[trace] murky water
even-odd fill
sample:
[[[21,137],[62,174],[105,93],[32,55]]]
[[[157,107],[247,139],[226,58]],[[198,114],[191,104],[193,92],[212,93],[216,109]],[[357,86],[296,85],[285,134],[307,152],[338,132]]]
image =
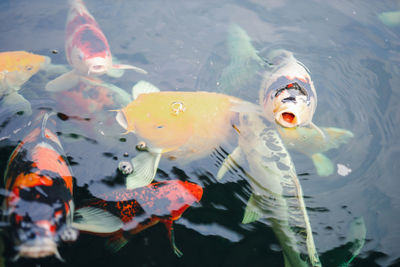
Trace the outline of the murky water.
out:
[[[387,26],[378,19],[379,12],[400,10],[400,3],[393,1],[248,1],[158,1],[86,0],[86,5],[99,24],[109,41],[112,53],[122,62],[142,67],[149,72],[145,76],[128,70],[122,78],[103,78],[130,93],[132,85],[143,78],[165,91],[216,91],[218,76],[230,60],[225,47],[226,33],[230,23],[236,23],[245,29],[261,55],[272,48],[284,48],[293,52],[297,58],[309,68],[318,93],[318,105],[314,120],[317,125],[344,128],[354,133],[354,138],[346,145],[326,153],[340,168],[330,177],[318,177],[311,161],[302,154],[291,152],[303,190],[316,246],[324,266],[337,266],[341,255],[348,253],[344,244],[349,224],[355,217],[363,216],[366,222],[367,240],[360,254],[353,262],[353,266],[394,266],[400,264],[400,228],[397,223],[400,212],[399,184],[400,162],[399,130],[400,114],[398,109],[400,76],[400,26]],[[204,194],[200,204],[189,208],[175,224],[176,243],[185,255],[178,259],[172,252],[164,226],[159,224],[133,236],[128,244],[114,255],[104,248],[105,238],[81,233],[77,242],[61,246],[60,251],[67,266],[126,266],[284,266],[279,244],[270,228],[261,222],[244,225],[240,224],[250,185],[237,173],[230,173],[220,183],[215,177],[221,162],[220,157],[215,153],[201,160],[184,165],[165,159],[161,160],[156,180],[179,179],[195,182],[203,186]],[[64,49],[64,31],[68,7],[67,1],[15,1],[1,0],[0,5],[0,51],[25,50],[51,57],[53,63],[67,64]],[[132,134],[108,139],[80,138],[68,127],[61,129],[61,137],[76,180],[75,199],[77,203],[110,187],[123,186],[123,177],[117,170],[118,162],[134,154],[134,147],[137,141]],[[1,141],[1,174],[13,148],[26,132],[29,118],[12,118],[5,123],[7,116],[3,115],[0,137],[11,136]],[[39,99],[49,98],[43,89],[50,77],[37,74],[23,86],[21,93],[37,107],[41,105]],[[257,102],[259,80],[255,80],[235,95],[250,101]],[[55,258],[39,263],[43,266],[60,264]],[[8,265],[33,264],[29,260],[11,263],[7,258]],[[344,176],[340,170],[344,167],[352,171]],[[229,152],[235,145],[231,144],[222,148]],[[6,256],[10,254],[11,248],[6,247]]]

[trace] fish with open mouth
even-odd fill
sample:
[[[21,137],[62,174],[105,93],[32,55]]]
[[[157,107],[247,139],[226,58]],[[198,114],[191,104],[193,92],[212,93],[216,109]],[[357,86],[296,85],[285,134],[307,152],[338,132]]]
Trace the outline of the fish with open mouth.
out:
[[[20,257],[33,258],[40,258],[53,255],[62,260],[58,250],[58,242],[63,241],[76,241],[79,232],[71,226],[74,211],[73,192],[73,178],[59,140],[55,131],[55,121],[50,112],[42,110],[37,118],[32,130],[18,145],[10,156],[5,174],[5,188],[8,193],[5,197],[3,203],[5,219],[10,227],[5,230],[14,244],[17,252],[15,259]]]
[[[296,59],[290,51],[280,49],[271,51],[265,59],[258,55],[258,51],[253,46],[250,38],[244,29],[234,23],[228,30],[228,48],[231,58],[231,63],[223,70],[218,86],[225,91],[239,89],[253,80],[261,73],[263,79],[259,92],[259,102],[263,110],[264,116],[270,121],[275,123],[283,141],[287,148],[298,151],[305,154],[311,158],[319,176],[330,176],[334,171],[334,165],[331,160],[322,153],[349,142],[352,137],[353,133],[345,129],[330,127],[318,127],[312,121],[317,105],[317,94],[307,67]]]
[[[176,245],[174,235],[173,222],[181,217],[184,211],[194,203],[200,201],[203,193],[202,187],[196,184],[190,182],[177,180],[169,180],[148,185],[144,187],[131,190],[127,189],[118,190],[96,196],[99,198],[88,202],[76,211],[73,225],[78,229],[85,232],[97,234],[108,234],[110,237],[106,244],[109,249],[116,251],[123,247],[128,241],[129,236],[142,231],[160,222],[164,223],[168,231],[168,235],[175,254],[179,257],[183,255]]]
[[[131,69],[146,74],[145,70],[131,65],[121,64],[113,64],[113,59],[108,42],[104,34],[101,30],[94,17],[88,11],[82,0],[69,0],[70,7],[66,25],[66,38],[65,49],[68,62],[73,68],[73,70],[64,74],[49,82],[46,86],[46,90],[53,92],[67,90],[72,88],[80,82],[93,83],[101,84],[103,82],[94,77],[106,74],[115,77],[121,77],[124,69]]]

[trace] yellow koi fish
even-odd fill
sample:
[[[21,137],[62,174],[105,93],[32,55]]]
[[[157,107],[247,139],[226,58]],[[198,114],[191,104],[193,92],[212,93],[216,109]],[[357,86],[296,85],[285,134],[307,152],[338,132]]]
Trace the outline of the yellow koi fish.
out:
[[[161,155],[165,156],[170,159],[182,159],[186,161],[200,158],[208,154],[228,137],[232,130],[232,125],[238,111],[248,109],[259,110],[258,106],[252,104],[237,98],[222,94],[207,92],[160,92],[154,85],[141,81],[133,87],[133,101],[124,108],[118,111],[116,118],[117,122],[128,132],[132,132],[147,145],[141,149],[145,150],[132,160],[134,171],[127,178],[127,188],[133,188],[147,185],[153,180]]]
[[[3,105],[12,106],[17,111],[22,111],[29,115],[32,113],[30,104],[23,96],[18,93],[22,85],[26,82],[35,74],[40,70],[48,66],[50,62],[50,58],[48,57],[35,54],[24,51],[9,51],[9,52],[0,52],[0,100]]]

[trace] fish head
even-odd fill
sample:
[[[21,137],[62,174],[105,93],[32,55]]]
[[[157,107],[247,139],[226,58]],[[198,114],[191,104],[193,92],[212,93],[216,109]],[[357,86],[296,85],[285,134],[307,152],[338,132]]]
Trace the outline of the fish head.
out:
[[[19,87],[22,85],[40,70],[44,68],[50,64],[50,58],[48,57],[35,54],[23,51],[15,51],[11,52],[6,52],[0,53],[0,61],[2,61],[0,64],[0,72],[2,73],[1,78],[3,81],[2,83],[8,86],[13,87]]]
[[[82,26],[77,30],[73,34],[70,38],[67,38],[67,43],[66,47],[68,60],[75,70],[86,76],[97,76],[102,75],[112,68],[112,57],[107,39],[101,31],[101,30],[93,25],[88,24]]]
[[[11,238],[16,246],[17,257],[34,258],[39,258],[53,255],[59,257],[57,248],[60,240],[73,241],[77,238],[77,232],[71,231],[74,232],[70,239],[64,237],[67,227],[67,222],[70,216],[70,204],[62,203],[59,198],[56,202],[54,196],[51,196],[51,191],[48,186],[35,187],[26,187],[13,190],[13,200],[8,203],[9,211],[8,218],[12,227],[10,231]],[[61,196],[64,193],[59,192]]]
[[[285,64],[276,70],[276,72],[266,78],[263,84],[263,89],[261,92],[260,99],[262,99],[263,110],[267,119],[277,122],[281,126],[290,128],[309,124],[312,120],[316,108],[317,100],[316,92],[312,81],[305,67],[300,63],[296,61],[290,61]]]
[[[186,113],[186,102],[181,99],[177,99],[173,96],[169,94],[159,93],[151,93],[147,94],[142,94],[123,109],[118,111],[116,117],[117,122],[128,132],[133,132],[143,140],[149,148],[162,148],[164,153],[182,145],[189,139],[193,132],[192,126],[194,122]]]
[[[168,211],[169,215],[174,220],[180,218],[184,211],[188,208],[193,204],[200,201],[202,197],[203,191],[202,187],[194,183],[188,182],[186,181],[174,180],[158,183],[154,185],[157,189],[154,191],[157,193],[158,203],[155,204],[162,208],[159,209]]]

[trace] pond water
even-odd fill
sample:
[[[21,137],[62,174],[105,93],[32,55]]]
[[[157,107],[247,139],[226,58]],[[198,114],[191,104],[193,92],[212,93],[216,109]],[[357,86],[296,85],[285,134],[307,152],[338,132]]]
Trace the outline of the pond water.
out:
[[[122,63],[135,65],[149,71],[146,75],[127,70],[121,78],[103,77],[106,81],[130,92],[133,85],[141,79],[151,82],[163,91],[217,91],[218,76],[230,61],[225,42],[229,25],[236,23],[246,30],[261,55],[270,49],[281,48],[289,50],[310,70],[318,95],[318,106],[313,120],[316,125],[349,129],[354,135],[349,143],[325,153],[339,168],[329,177],[318,177],[311,160],[300,153],[290,151],[301,183],[316,246],[323,266],[337,266],[341,255],[348,253],[344,244],[349,225],[356,217],[363,216],[367,231],[365,245],[351,266],[400,266],[400,228],[397,223],[400,213],[399,183],[400,163],[399,127],[400,115],[398,104],[400,100],[400,26],[384,24],[377,16],[383,12],[400,10],[399,1],[322,1],[318,0],[296,1],[290,0],[268,1],[255,0],[241,1],[159,1],[85,0],[86,7],[96,19],[109,42],[112,53]],[[111,253],[104,247],[105,237],[81,234],[76,242],[60,246],[60,253],[65,260],[64,266],[265,266],[283,266],[282,252],[274,233],[266,224],[259,222],[243,225],[241,221],[250,185],[236,173],[229,173],[222,182],[214,178],[222,161],[215,152],[199,160],[185,164],[162,158],[155,180],[178,179],[190,181],[202,185],[204,192],[201,202],[189,208],[175,224],[176,244],[184,254],[180,259],[172,252],[165,227],[160,223],[132,237],[127,245],[116,253]],[[17,1],[1,0],[0,5],[0,51],[24,50],[50,57],[54,64],[67,64],[64,48],[65,25],[68,11],[68,1],[21,0]],[[84,138],[86,131],[66,127],[60,130],[61,138],[75,178],[74,198],[78,205],[84,199],[110,188],[122,187],[125,179],[117,170],[119,161],[133,155],[137,140],[133,134],[118,136],[104,143],[101,138]],[[4,172],[8,158],[13,149],[29,130],[29,117],[11,116],[11,122],[3,112],[1,133],[0,147],[1,151],[0,173]],[[50,99],[43,89],[47,82],[52,78],[39,73],[23,85],[21,92],[36,107],[43,105],[43,99]],[[253,102],[258,102],[259,80],[234,95]],[[6,241],[6,266],[22,266],[34,263],[28,260],[10,261],[9,257],[11,249]],[[61,265],[56,258],[37,262],[41,266]],[[229,142],[223,149],[229,153],[235,146]],[[352,171],[345,175],[340,171],[343,167]],[[58,117],[58,124],[65,122]]]

